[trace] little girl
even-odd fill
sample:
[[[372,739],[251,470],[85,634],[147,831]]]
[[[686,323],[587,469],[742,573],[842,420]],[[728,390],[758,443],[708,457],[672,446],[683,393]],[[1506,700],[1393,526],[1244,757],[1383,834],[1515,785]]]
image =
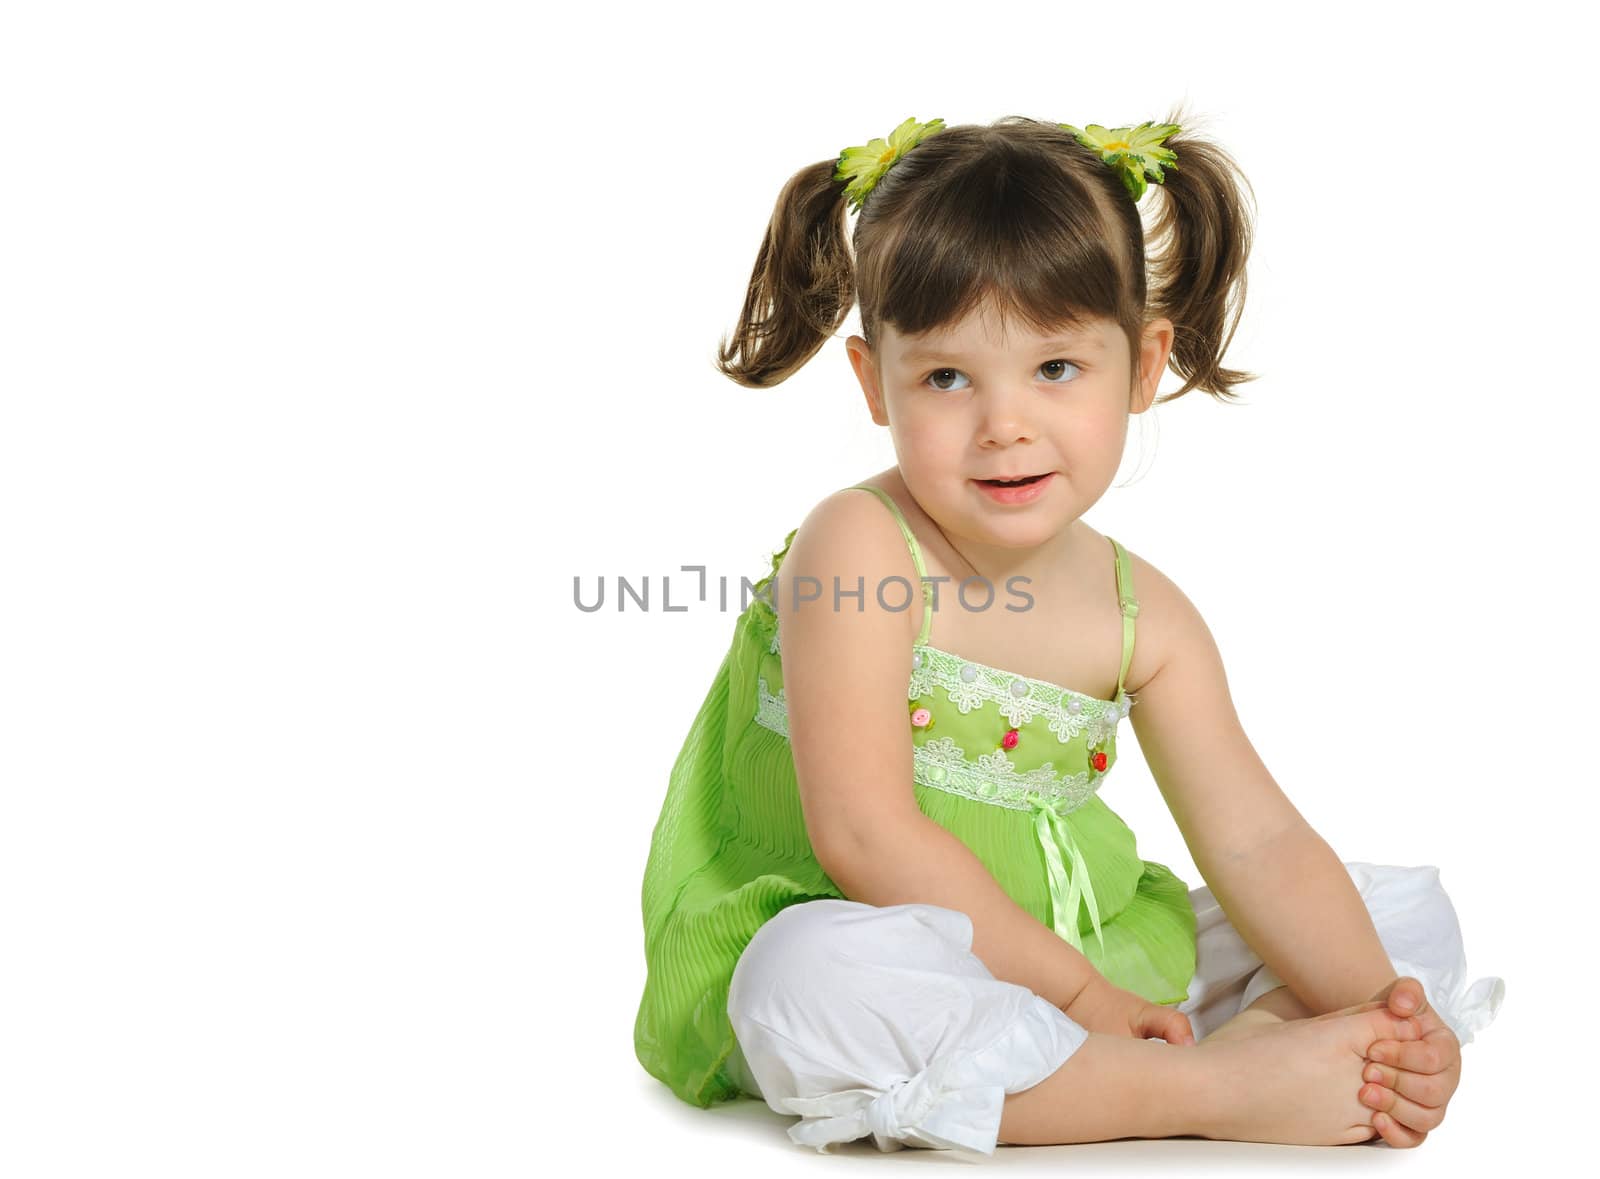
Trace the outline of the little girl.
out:
[[[818,1149],[870,1135],[877,1146],[959,1149],[1177,1135],[1325,1145],[1376,1140],[1413,1147],[1439,1124],[1460,1077],[1460,1046],[1495,1017],[1505,987],[1493,976],[1469,985],[1459,925],[1435,868],[1342,863],[1281,792],[1239,726],[1212,636],[1190,600],[1154,566],[1084,522],[1117,473],[1130,415],[1147,411],[1169,363],[1185,382],[1223,399],[1251,376],[1220,364],[1241,308],[1251,233],[1239,172],[1224,150],[1178,126],[1178,121],[1113,130],[1010,118],[989,126],[915,122],[797,173],[781,191],[722,372],[745,386],[775,386],[816,353],[858,301],[863,333],[846,346],[874,423],[890,429],[897,466],[825,497],[789,535],[749,604],[673,767],[642,882],[647,981],[634,1028],[637,1059],[684,1100],[702,1106],[746,1094],[799,1119],[789,1137]],[[1133,834],[1100,796],[1126,718],[1207,885],[1193,890],[1163,865],[1140,859]],[[1137,203],[1151,181],[1161,188],[1149,249]],[[847,244],[846,204],[860,212]]]

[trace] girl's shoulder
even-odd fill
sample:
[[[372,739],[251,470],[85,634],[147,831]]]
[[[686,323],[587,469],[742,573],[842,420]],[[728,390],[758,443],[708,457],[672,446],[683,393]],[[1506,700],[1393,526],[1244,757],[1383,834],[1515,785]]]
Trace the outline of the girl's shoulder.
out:
[[[1208,628],[1196,605],[1174,581],[1158,567],[1119,539],[1127,558],[1132,594],[1139,607],[1135,618],[1137,638],[1127,680],[1127,690],[1135,696],[1155,677],[1175,652],[1198,643],[1214,645]]]
[[[798,578],[816,578],[823,596],[833,594],[836,583],[840,593],[853,593],[859,582],[865,587],[866,608],[873,608],[874,588],[893,576],[905,578],[912,587],[918,585],[916,542],[902,531],[901,521],[911,517],[893,488],[877,478],[861,481],[879,488],[894,501],[898,514],[888,509],[878,495],[848,487],[836,489],[819,500],[804,517],[790,540],[780,574],[792,602]],[[897,612],[914,642],[921,621],[916,608]],[[819,593],[817,584],[806,582],[806,593]]]
[[[920,528],[917,522],[923,513],[892,469],[829,492],[814,504],[797,529],[796,541],[809,534],[812,545],[837,545],[856,555],[867,558],[880,558],[894,565],[896,553],[913,547]],[[863,488],[877,489],[874,493]]]

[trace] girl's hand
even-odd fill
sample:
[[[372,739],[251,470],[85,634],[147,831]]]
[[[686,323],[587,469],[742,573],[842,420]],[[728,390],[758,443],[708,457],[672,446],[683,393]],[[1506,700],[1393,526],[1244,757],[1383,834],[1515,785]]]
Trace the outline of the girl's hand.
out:
[[[1173,1007],[1150,1003],[1137,994],[1117,987],[1102,977],[1096,977],[1089,982],[1075,999],[1064,1008],[1066,1014],[1090,1032],[1144,1039],[1152,1037],[1160,1038],[1173,1045],[1194,1045],[1196,1041],[1188,1017]]]
[[[1421,1034],[1419,1039],[1403,1041],[1379,1040],[1370,1045],[1364,1078],[1371,1083],[1363,1085],[1359,1098],[1375,1111],[1372,1125],[1392,1147],[1415,1147],[1442,1122],[1447,1103],[1459,1085],[1461,1061],[1459,1040],[1426,1000],[1420,981],[1410,975],[1393,980],[1375,994],[1371,999],[1386,1002],[1391,1014],[1412,1020]]]

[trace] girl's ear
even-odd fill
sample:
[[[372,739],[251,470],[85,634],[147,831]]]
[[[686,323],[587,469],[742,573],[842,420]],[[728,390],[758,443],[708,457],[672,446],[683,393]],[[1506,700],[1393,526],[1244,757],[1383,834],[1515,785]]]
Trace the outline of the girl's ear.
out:
[[[846,344],[851,363],[866,399],[870,414],[875,424],[885,427],[889,424],[876,365],[866,341],[861,335],[852,335],[847,339]]]
[[[1165,372],[1175,337],[1175,329],[1170,319],[1160,317],[1146,326],[1142,337],[1140,355],[1140,369],[1136,382],[1131,408],[1132,413],[1142,413],[1149,409],[1155,398],[1161,376]]]

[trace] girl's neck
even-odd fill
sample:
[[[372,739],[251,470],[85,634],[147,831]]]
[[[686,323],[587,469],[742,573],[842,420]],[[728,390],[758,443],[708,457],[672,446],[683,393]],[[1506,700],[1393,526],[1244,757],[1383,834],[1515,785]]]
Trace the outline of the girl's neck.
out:
[[[1079,548],[1077,535],[1081,522],[1075,521],[1044,544],[1026,549],[986,545],[961,536],[953,537],[939,529],[949,548],[956,553],[965,569],[962,577],[979,576],[998,588],[1004,588],[1009,578],[1022,576],[1035,585],[1046,584],[1059,575],[1061,570],[1072,566],[1074,553]]]

